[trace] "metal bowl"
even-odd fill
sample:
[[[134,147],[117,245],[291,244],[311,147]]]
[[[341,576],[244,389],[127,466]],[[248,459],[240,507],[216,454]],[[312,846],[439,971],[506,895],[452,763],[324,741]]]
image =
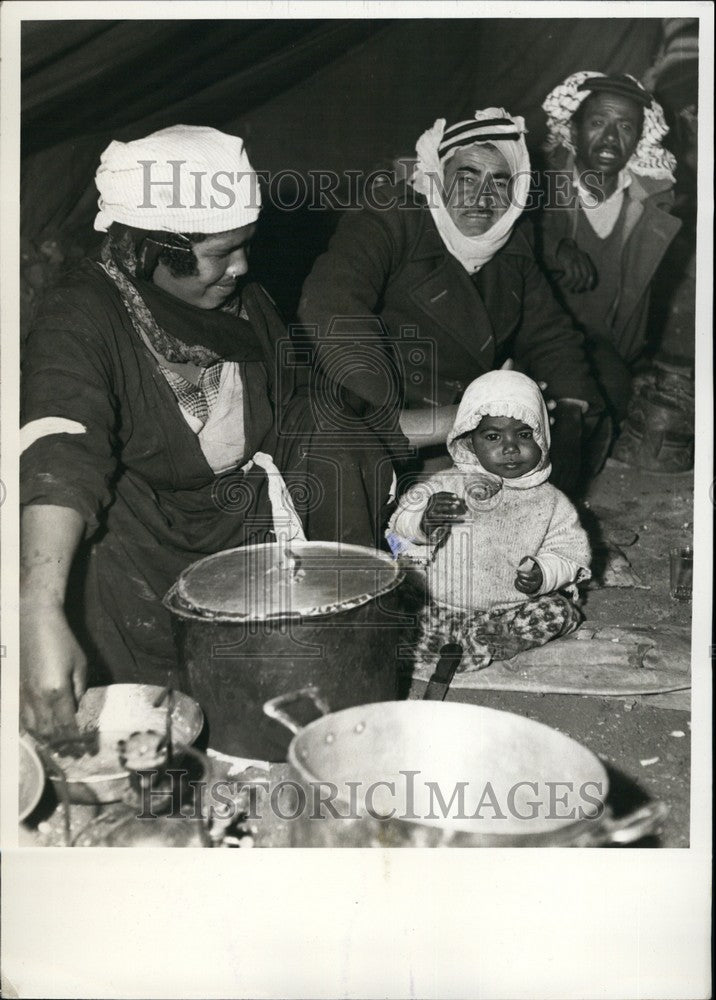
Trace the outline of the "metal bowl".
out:
[[[118,742],[137,732],[149,730],[164,732],[166,724],[166,700],[156,708],[154,703],[163,690],[160,686],[137,684],[115,684],[104,687],[89,688],[79,702],[77,720],[81,732],[97,729],[101,751],[94,757],[85,756],[78,761],[53,754],[50,759],[57,770],[49,774],[59,795],[63,794],[63,778],[67,796],[72,803],[83,804],[107,803],[121,800],[129,785],[129,774],[119,763],[119,752],[114,750]],[[171,716],[171,739],[174,746],[191,746],[203,728],[204,716],[199,704],[189,696],[179,691],[172,691],[173,705]]]
[[[41,798],[45,782],[45,776],[41,761],[34,748],[26,737],[21,736],[19,742],[19,798],[18,805],[20,822],[26,819],[33,811]]]

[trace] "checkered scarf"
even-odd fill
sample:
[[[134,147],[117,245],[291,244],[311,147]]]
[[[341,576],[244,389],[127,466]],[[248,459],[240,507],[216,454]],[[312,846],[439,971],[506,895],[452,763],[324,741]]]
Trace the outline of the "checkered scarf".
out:
[[[110,235],[105,241],[101,250],[101,266],[116,285],[134,328],[141,338],[148,340],[158,357],[159,367],[181,407],[204,425],[208,418],[218,397],[222,370],[225,362],[209,349],[199,345],[190,346],[181,342],[159,326],[138,289],[127,276],[124,270],[135,273],[137,264],[135,252],[128,236],[115,242]],[[191,363],[203,369],[197,385],[182,375],[162,365],[161,359],[171,363]]]
[[[160,364],[160,369],[168,382],[182,409],[188,412],[194,417],[205,424],[218,398],[222,370],[224,365],[223,361],[203,369],[197,386],[179,374],[166,368]]]
[[[547,116],[548,135],[544,148],[548,153],[561,146],[574,154],[575,149],[571,139],[570,124],[573,115],[584,100],[590,96],[591,91],[577,89],[587,80],[607,75],[592,71],[581,71],[571,75],[549,93],[542,106]],[[663,147],[662,141],[669,131],[662,108],[652,97],[650,106],[644,108],[644,120],[641,137],[634,152],[627,165],[627,169],[635,174],[674,181],[674,170],[677,162],[675,156]],[[640,89],[645,90],[634,77],[628,76]]]

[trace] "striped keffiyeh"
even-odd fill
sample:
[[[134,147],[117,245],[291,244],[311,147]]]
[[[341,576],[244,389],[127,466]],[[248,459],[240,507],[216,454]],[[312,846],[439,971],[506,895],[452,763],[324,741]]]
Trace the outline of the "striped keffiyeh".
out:
[[[439,119],[421,136],[416,145],[417,162],[410,182],[415,189],[426,197],[428,206],[441,238],[450,252],[471,275],[478,272],[507,242],[518,219],[527,204],[530,186],[530,161],[524,137],[526,130],[523,117],[511,116],[502,108],[488,108],[476,111],[474,117],[447,127],[445,119]],[[453,221],[444,200],[444,165],[458,149],[481,143],[490,143],[506,160],[510,169],[511,179],[509,188],[510,204],[504,215],[484,234],[477,236],[468,236],[462,233]]]

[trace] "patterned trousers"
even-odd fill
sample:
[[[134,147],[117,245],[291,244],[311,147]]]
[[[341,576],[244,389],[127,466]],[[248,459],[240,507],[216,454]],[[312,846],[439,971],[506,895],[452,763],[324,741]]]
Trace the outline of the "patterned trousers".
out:
[[[513,608],[473,612],[460,612],[431,602],[421,611],[420,636],[416,652],[416,662],[422,666],[434,666],[438,661],[440,648],[447,642],[457,642],[463,647],[464,655],[459,668],[460,672],[480,669],[494,660],[507,660],[524,650],[544,645],[549,641],[575,631],[584,619],[577,605],[567,596],[559,592],[553,592],[528,599]]]

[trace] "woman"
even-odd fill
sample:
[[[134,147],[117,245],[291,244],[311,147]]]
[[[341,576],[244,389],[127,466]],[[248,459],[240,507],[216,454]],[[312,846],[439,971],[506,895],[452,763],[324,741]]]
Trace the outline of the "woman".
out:
[[[75,704],[86,684],[88,657],[94,681],[166,683],[175,661],[169,617],[160,601],[180,572],[196,559],[229,547],[273,539],[277,509],[295,536],[295,510],[286,501],[280,471],[294,494],[307,537],[373,544],[380,512],[375,497],[387,498],[391,470],[379,443],[364,433],[361,452],[327,448],[316,432],[307,383],[291,360],[290,341],[269,297],[260,286],[243,281],[260,203],[257,179],[239,138],[201,127],[176,126],[127,144],[112,142],[103,155],[96,179],[100,196],[95,228],[108,233],[98,259],[85,261],[68,283],[50,293],[28,339],[23,366],[21,619],[23,711],[27,727],[46,733],[73,724]],[[80,571],[79,590],[75,586],[73,566]]]

